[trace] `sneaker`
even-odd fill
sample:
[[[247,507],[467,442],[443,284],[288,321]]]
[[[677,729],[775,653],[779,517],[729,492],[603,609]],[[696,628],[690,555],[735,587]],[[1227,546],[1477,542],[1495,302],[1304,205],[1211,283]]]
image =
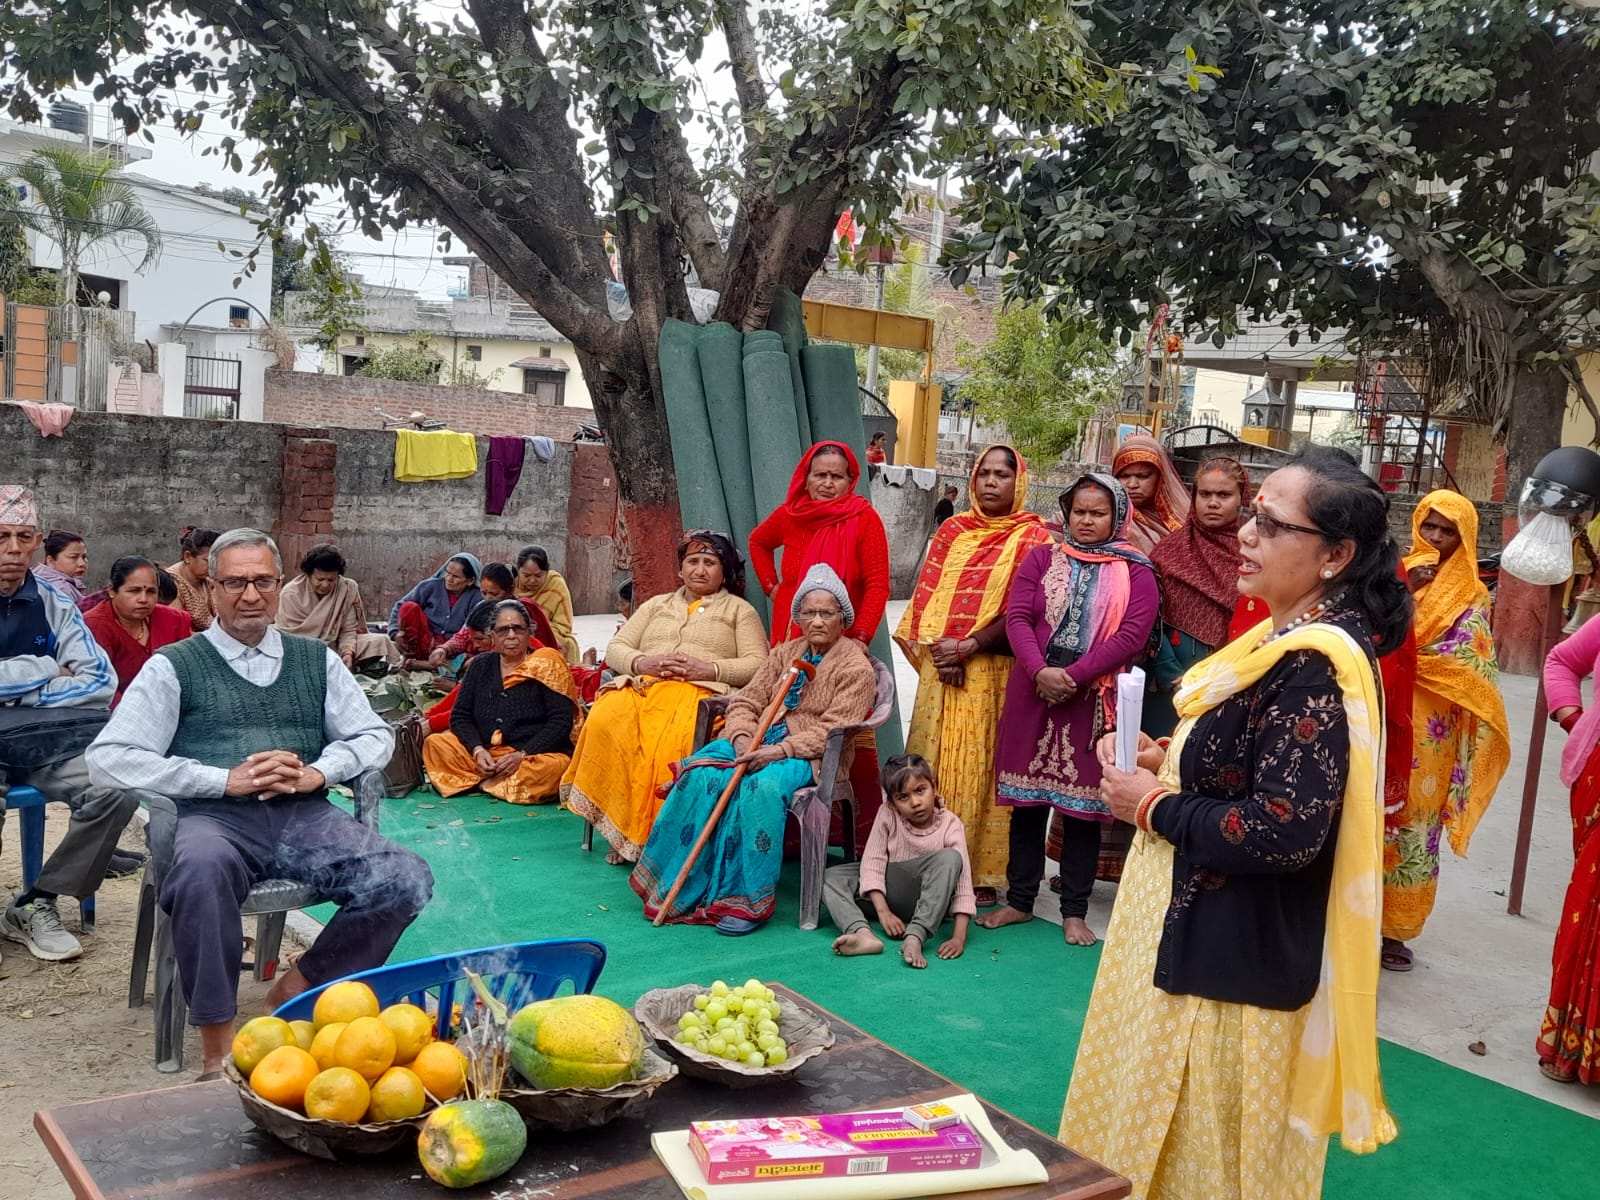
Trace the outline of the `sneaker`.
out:
[[[81,956],[82,947],[76,938],[64,929],[54,900],[39,899],[22,908],[11,903],[0,916],[0,936],[25,944],[35,957],[47,961],[63,961]]]

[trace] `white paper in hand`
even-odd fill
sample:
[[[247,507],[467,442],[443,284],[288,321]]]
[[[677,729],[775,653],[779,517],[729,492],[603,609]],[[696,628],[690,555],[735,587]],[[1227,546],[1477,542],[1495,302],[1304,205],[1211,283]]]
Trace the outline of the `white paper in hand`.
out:
[[[1116,767],[1123,772],[1133,771],[1136,764],[1146,680],[1145,672],[1135,665],[1117,677],[1117,698]]]

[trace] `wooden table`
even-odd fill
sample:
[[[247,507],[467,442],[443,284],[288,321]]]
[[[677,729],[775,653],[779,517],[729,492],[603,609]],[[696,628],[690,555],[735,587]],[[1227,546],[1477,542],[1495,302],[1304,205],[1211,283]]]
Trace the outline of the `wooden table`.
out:
[[[837,1045],[801,1068],[791,1082],[739,1091],[679,1075],[630,1117],[584,1133],[531,1133],[527,1153],[507,1175],[478,1187],[448,1193],[430,1181],[405,1151],[383,1159],[336,1163],[304,1156],[257,1129],[244,1113],[232,1083],[215,1081],[74,1104],[34,1114],[34,1126],[79,1200],[134,1200],[142,1197],[202,1200],[379,1200],[456,1195],[502,1200],[679,1200],[681,1193],[649,1147],[652,1131],[686,1128],[692,1120],[890,1108],[958,1094],[962,1088],[830,1013]],[[1050,1171],[1048,1183],[965,1194],[975,1200],[1105,1200],[1129,1195],[1129,1182],[994,1106],[984,1105],[998,1133],[1011,1145],[1031,1149]]]

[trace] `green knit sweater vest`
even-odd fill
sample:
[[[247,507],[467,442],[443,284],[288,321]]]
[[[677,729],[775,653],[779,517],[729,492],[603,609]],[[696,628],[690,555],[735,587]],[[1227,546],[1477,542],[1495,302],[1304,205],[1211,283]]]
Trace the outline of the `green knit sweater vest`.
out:
[[[158,649],[173,665],[181,690],[179,721],[168,754],[231,770],[251,754],[267,750],[291,750],[307,765],[319,758],[325,745],[326,646],[318,640],[282,634],[283,660],[277,680],[262,688],[239,676],[203,634]]]

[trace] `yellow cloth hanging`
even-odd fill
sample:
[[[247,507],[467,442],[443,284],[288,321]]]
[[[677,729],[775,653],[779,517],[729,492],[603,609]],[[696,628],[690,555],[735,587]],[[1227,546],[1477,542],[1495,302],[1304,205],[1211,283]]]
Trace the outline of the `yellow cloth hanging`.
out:
[[[479,467],[475,435],[450,431],[428,431],[401,429],[397,431],[394,469],[396,481],[414,482],[472,477]]]

